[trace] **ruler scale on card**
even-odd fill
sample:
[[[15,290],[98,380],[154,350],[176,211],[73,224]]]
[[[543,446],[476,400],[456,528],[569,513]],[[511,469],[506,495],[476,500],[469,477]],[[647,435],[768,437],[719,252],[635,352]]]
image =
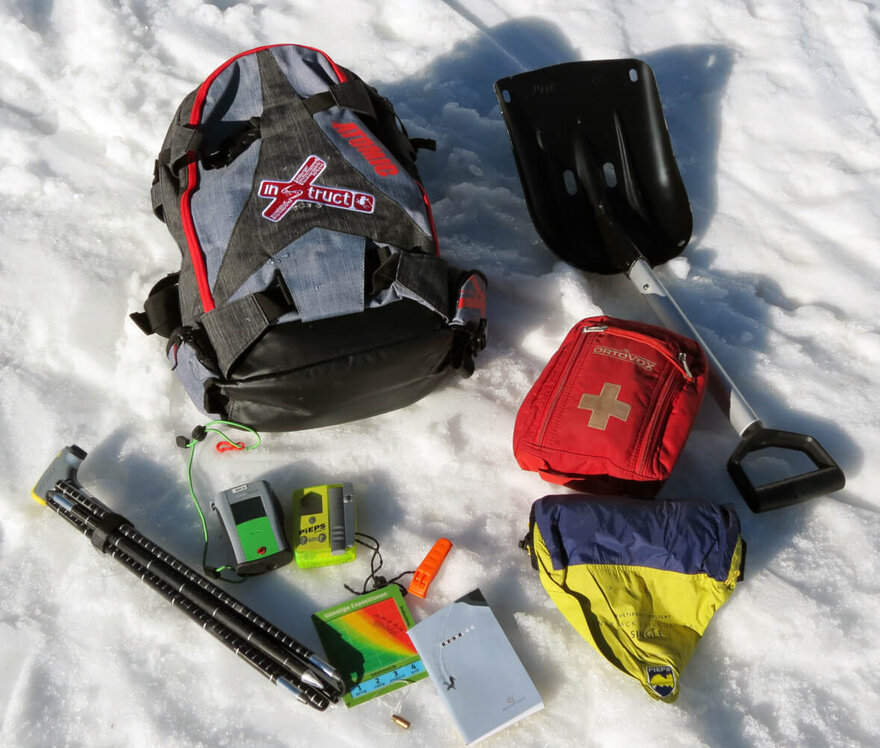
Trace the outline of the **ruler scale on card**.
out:
[[[397,681],[406,682],[426,671],[422,660],[418,660],[409,664],[376,676],[371,677],[368,681],[354,685],[349,692],[352,697],[359,698],[375,691],[386,687]]]

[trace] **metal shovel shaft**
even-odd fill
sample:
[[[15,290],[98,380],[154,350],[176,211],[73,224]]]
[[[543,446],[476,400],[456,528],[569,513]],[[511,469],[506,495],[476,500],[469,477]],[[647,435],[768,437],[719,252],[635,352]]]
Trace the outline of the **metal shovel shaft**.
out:
[[[647,260],[642,258],[635,261],[627,272],[627,276],[645,298],[657,316],[667,328],[696,340],[702,348],[709,362],[710,370],[709,387],[715,399],[740,437],[755,423],[760,423],[760,419],[712,351],[654,272]]]
[[[709,362],[710,370],[710,388],[717,402],[742,439],[728,461],[728,472],[752,511],[761,512],[799,503],[807,499],[840,490],[845,486],[845,476],[834,460],[815,438],[802,434],[765,428],[734,382],[656,275],[647,260],[640,258],[634,262],[626,272],[627,276],[644,297],[663,324],[670,329],[695,339],[701,346]],[[806,455],[813,464],[813,469],[763,484],[755,484],[743,466],[743,460],[751,454],[770,448],[798,452]]]

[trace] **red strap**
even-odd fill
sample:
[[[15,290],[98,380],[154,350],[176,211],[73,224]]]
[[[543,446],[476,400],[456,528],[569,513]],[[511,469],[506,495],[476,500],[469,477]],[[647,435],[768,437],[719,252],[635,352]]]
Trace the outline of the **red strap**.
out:
[[[425,206],[434,245],[435,249],[435,255],[440,257],[440,250],[439,241],[431,204],[428,195],[423,185],[420,181],[416,181],[417,184],[422,195],[423,201]]]

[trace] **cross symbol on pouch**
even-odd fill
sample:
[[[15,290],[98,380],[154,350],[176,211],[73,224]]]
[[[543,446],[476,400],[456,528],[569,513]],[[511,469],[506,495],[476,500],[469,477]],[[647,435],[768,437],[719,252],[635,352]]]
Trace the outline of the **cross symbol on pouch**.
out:
[[[605,431],[609,421],[613,417],[626,423],[631,410],[630,405],[617,399],[621,389],[619,384],[604,383],[600,395],[582,394],[578,408],[592,411],[587,427]]]

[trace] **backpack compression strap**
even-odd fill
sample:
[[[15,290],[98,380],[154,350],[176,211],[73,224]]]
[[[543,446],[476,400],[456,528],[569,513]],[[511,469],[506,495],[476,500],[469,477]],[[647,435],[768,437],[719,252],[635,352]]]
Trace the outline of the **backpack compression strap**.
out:
[[[474,358],[485,348],[487,331],[486,308],[486,280],[484,274],[474,270],[461,273],[453,283],[451,296],[447,278],[447,265],[441,258],[414,253],[384,254],[380,252],[376,269],[370,273],[370,292],[373,297],[383,289],[394,288],[399,296],[412,299],[431,309],[445,319],[455,334],[451,364],[465,379],[474,372]],[[214,349],[220,370],[225,375],[240,355],[283,315],[298,311],[289,290],[281,277],[277,276],[265,290],[248,295],[217,308],[203,316],[202,323]],[[144,305],[144,311],[132,313],[130,317],[146,335],[155,334],[168,339],[181,324],[178,288],[178,273],[171,273],[154,285]]]

